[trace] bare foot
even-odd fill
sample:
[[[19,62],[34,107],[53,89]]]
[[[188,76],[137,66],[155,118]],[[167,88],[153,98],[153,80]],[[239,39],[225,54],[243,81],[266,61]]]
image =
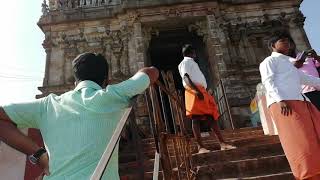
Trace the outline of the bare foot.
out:
[[[221,150],[227,150],[236,149],[237,147],[229,144],[223,143],[221,143],[220,146],[221,146]]]
[[[209,153],[211,151],[209,150],[204,148],[200,148],[198,152],[198,154]]]

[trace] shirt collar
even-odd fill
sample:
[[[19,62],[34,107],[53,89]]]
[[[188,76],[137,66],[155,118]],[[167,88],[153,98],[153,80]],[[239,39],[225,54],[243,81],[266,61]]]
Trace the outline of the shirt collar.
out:
[[[77,91],[84,88],[92,88],[96,90],[101,90],[102,88],[102,87],[98,85],[98,84],[94,82],[89,80],[84,80],[86,81],[81,81],[76,87],[74,90]]]
[[[276,52],[272,52],[271,56],[274,57],[282,57],[280,56],[285,57],[290,57],[283,54]]]
[[[290,62],[295,62],[296,60],[296,58],[293,58],[289,56],[276,52],[272,52],[271,56],[274,57],[278,57],[282,58],[280,57],[288,59]]]
[[[193,60],[194,62],[194,59],[190,57],[184,57],[184,60]]]

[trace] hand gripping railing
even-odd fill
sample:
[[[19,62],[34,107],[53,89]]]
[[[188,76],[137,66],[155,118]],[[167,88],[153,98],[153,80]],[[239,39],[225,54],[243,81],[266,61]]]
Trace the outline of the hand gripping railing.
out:
[[[126,109],[124,114],[118,124],[113,135],[99,162],[93,174],[90,179],[91,180],[100,180],[102,177],[105,170],[108,165],[110,159],[114,151],[116,146],[119,141],[121,133],[127,121],[132,110],[132,107]]]

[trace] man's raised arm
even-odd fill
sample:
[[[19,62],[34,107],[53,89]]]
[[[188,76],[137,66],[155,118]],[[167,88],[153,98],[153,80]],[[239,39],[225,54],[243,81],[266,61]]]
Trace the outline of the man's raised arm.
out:
[[[157,68],[153,67],[146,67],[141,69],[140,68],[139,72],[142,72],[148,75],[150,80],[150,84],[153,84],[158,80],[159,76],[159,72]]]

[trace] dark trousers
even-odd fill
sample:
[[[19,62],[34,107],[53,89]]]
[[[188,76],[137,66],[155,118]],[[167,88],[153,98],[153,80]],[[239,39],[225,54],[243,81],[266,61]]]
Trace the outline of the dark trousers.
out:
[[[316,107],[320,112],[320,91],[313,91],[311,92],[305,93],[305,94],[310,100],[312,104],[316,106]]]

